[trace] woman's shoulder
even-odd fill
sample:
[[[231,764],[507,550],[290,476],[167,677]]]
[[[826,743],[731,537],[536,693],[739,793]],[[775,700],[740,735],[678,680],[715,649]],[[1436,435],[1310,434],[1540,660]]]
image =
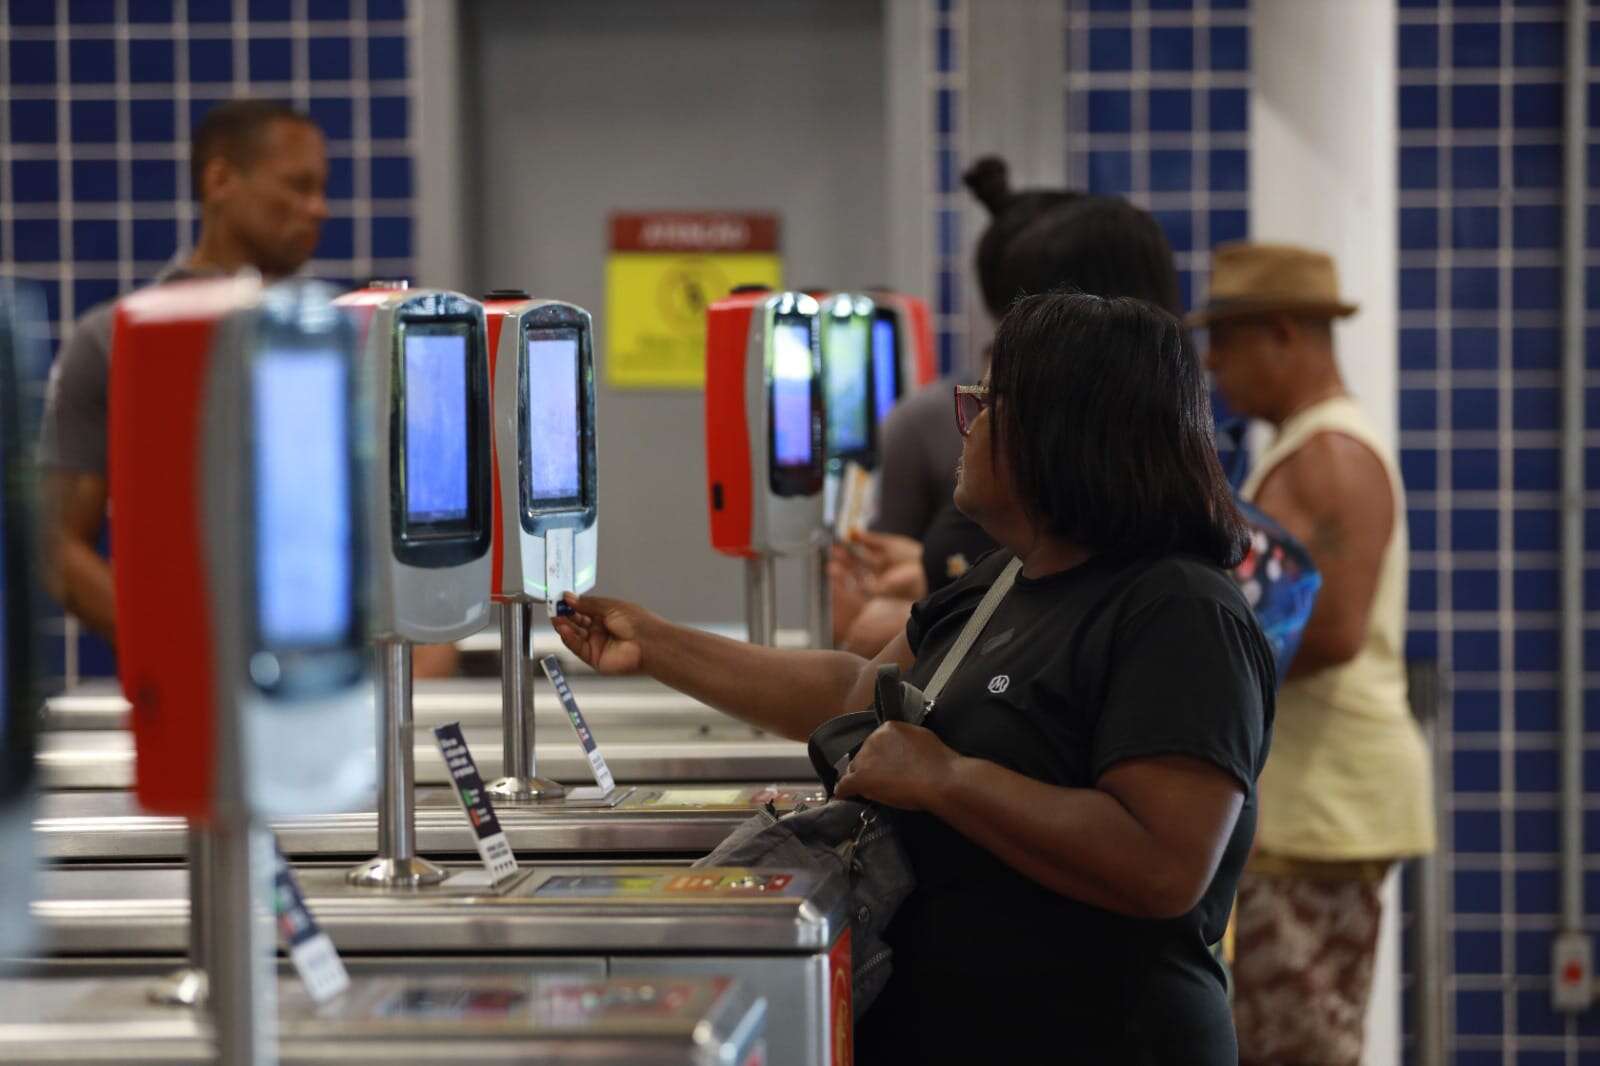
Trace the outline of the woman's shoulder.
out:
[[[1164,600],[1175,599],[1200,599],[1214,602],[1244,622],[1254,625],[1254,614],[1235,580],[1227,570],[1204,558],[1189,554],[1171,554],[1130,565],[1123,584],[1126,611],[1135,612]]]
[[[935,624],[953,612],[973,608],[997,579],[1014,556],[1007,550],[999,548],[985,553],[961,576],[912,606],[907,632],[908,641],[914,651],[918,650],[922,638]]]

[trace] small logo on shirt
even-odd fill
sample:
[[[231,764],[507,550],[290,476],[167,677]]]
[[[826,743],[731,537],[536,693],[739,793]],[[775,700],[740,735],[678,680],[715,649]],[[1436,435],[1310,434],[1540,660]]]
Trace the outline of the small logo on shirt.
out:
[[[1008,690],[1010,683],[1009,675],[1002,674],[994,676],[988,683],[988,691],[993,694],[1003,694]]]

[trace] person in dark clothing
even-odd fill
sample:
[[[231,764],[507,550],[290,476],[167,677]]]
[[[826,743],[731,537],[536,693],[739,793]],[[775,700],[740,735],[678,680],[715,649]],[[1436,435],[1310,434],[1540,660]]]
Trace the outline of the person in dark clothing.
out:
[[[961,513],[951,500],[959,441],[948,424],[949,383],[945,381],[902,402],[885,424],[878,515],[871,531],[835,556],[833,591],[836,645],[863,655],[874,655],[904,627],[912,602],[953,582],[995,544],[981,528]],[[1179,281],[1171,249],[1152,215],[1118,197],[1093,196],[1066,190],[1012,190],[1004,161],[986,156],[963,175],[968,188],[990,212],[991,220],[978,244],[973,263],[987,310],[997,322],[1021,296],[1061,290],[1141,299],[1181,315]]]
[[[1235,1063],[1237,1051],[1221,968],[1208,948],[1221,938],[1256,823],[1255,787],[1269,748],[1276,682],[1271,649],[1228,571],[1244,552],[1246,531],[1213,449],[1210,405],[1198,360],[1176,318],[1140,300],[1051,293],[1021,299],[1001,322],[985,383],[958,389],[955,416],[964,440],[954,502],[999,545],[958,580],[917,605],[906,629],[872,661],[844,652],[761,648],[672,624],[632,604],[596,597],[568,597],[573,614],[554,623],[566,647],[602,674],[645,673],[734,716],[798,740],[835,715],[868,707],[878,665],[896,663],[924,687],[991,584],[1016,559],[1021,573],[921,727],[891,721],[870,735],[839,782],[838,795],[874,800],[892,810],[918,881],[886,933],[895,953],[891,978],[856,1033],[859,1062]]]

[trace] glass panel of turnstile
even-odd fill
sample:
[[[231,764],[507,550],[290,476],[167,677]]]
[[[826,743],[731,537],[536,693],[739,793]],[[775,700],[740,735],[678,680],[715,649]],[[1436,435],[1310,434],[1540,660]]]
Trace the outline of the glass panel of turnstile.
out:
[[[33,891],[34,842],[28,831],[32,808],[38,726],[33,590],[36,572],[32,547],[33,513],[27,451],[32,434],[23,427],[22,374],[40,368],[38,338],[42,336],[42,306],[31,287],[0,285],[0,854],[6,858],[0,865],[0,958],[21,951],[31,938],[26,910]]]

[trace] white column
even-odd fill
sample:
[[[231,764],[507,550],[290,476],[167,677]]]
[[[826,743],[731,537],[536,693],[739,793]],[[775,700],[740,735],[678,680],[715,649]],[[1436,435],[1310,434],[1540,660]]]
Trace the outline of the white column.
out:
[[[961,32],[957,35],[956,80],[961,97],[956,133],[962,168],[984,154],[998,154],[1008,161],[1014,186],[1060,188],[1065,184],[1066,158],[1064,4],[1031,0],[971,0],[956,6]],[[935,16],[928,0],[885,0],[885,102],[888,131],[886,221],[890,285],[932,300],[931,271],[935,256],[933,221],[940,200],[934,188],[932,95],[938,80],[933,53]],[[987,212],[958,187],[952,198],[963,210],[963,305],[969,349],[985,344],[993,327],[984,314],[970,263],[977,240],[988,221]]]
[[[1318,247],[1335,256],[1345,297],[1360,305],[1360,313],[1336,326],[1336,344],[1345,381],[1369,418],[1391,446],[1397,437],[1397,339],[1396,16],[1394,0],[1275,0],[1253,6],[1250,207],[1253,239]],[[1367,1022],[1366,1064],[1384,1066],[1400,1062],[1401,1005],[1398,877],[1390,876],[1383,893],[1384,919]]]
[[[969,43],[967,116],[969,127],[962,140],[972,159],[993,153],[1008,160],[1014,186],[1061,188],[1066,182],[1066,97],[1065,4],[1023,0],[983,0],[968,6],[967,38]],[[980,206],[977,217],[985,217]]]
[[[467,177],[462,90],[462,40],[460,0],[428,0],[411,5],[414,32],[412,36],[416,97],[411,136],[415,180],[413,198],[416,241],[416,268],[418,285],[474,291],[474,278],[468,278],[463,184]]]
[[[1344,294],[1361,307],[1359,315],[1338,324],[1336,338],[1345,380],[1369,417],[1392,444],[1396,431],[1397,243],[1395,6],[1393,0],[1276,0],[1253,6],[1250,194],[1251,232],[1257,240],[1290,242],[1321,248],[1336,257]]]
[[[884,100],[887,143],[885,175],[885,237],[888,248],[886,285],[933,301],[930,283],[933,257],[932,230],[934,192],[931,99],[928,74],[932,67],[933,20],[927,0],[884,0]]]

